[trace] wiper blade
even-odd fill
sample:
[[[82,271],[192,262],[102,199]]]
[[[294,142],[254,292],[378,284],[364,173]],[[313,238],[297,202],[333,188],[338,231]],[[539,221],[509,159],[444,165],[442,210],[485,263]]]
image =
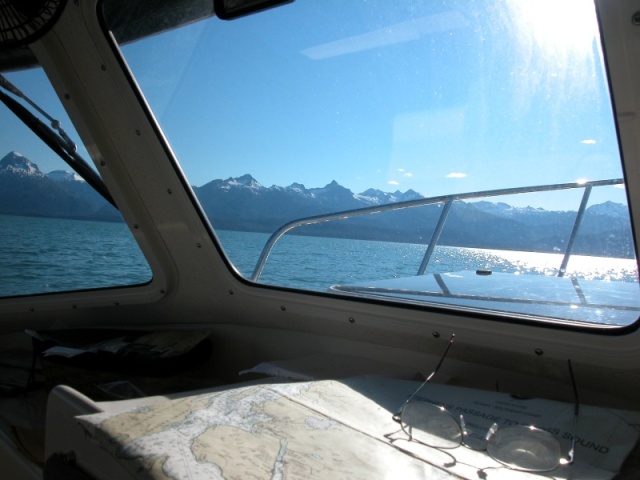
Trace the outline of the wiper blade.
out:
[[[62,159],[106,200],[112,205],[117,208],[115,203],[102,179],[77,152],[77,147],[62,128],[60,122],[49,115],[4,77],[0,73],[0,87],[25,101],[51,122],[51,127],[47,126],[23,105],[0,89],[0,100],[28,127]]]

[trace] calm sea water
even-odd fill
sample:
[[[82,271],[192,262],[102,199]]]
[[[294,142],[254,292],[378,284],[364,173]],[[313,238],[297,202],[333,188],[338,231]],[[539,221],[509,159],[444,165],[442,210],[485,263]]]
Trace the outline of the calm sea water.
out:
[[[426,250],[426,245],[315,237],[285,236],[276,244],[259,280],[269,284],[325,290],[329,285],[355,283],[363,281],[379,280],[416,275]],[[436,247],[426,273],[439,273],[469,270],[489,269],[496,272],[557,276],[563,255],[556,254],[475,249],[443,246]],[[580,278],[632,282],[638,281],[636,260],[573,255],[567,267],[567,276],[574,275]],[[244,276],[250,277],[264,245],[269,238],[269,234],[223,231],[217,233],[229,257]]]
[[[151,279],[151,272],[126,225],[114,223],[0,215],[0,296],[19,295],[144,283]],[[425,252],[425,245],[312,237],[285,236],[275,247],[260,278],[261,282],[299,288],[325,290],[331,285],[415,275]],[[427,271],[431,273],[483,269],[512,273],[556,275],[562,259],[561,255],[472,249],[451,247],[437,247]],[[568,267],[568,274],[591,279],[638,282],[636,260],[573,256]],[[241,274],[250,278],[264,245],[270,235],[257,233],[218,231],[218,235],[229,257]]]
[[[151,279],[151,272],[127,226],[122,223],[101,222],[0,215],[0,296],[19,295],[126,285],[145,283]]]

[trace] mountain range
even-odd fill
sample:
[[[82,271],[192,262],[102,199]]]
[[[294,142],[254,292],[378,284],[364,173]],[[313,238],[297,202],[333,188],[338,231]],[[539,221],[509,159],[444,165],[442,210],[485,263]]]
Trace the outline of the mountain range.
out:
[[[111,221],[121,221],[121,217],[118,211],[105,200],[77,174],[59,170],[45,174],[39,170],[36,164],[17,152],[10,152],[0,160],[0,214],[66,218]]]
[[[261,232],[272,232],[287,222],[305,217],[423,198],[420,194],[412,190],[390,193],[372,189],[356,194],[334,181],[322,188],[307,188],[298,182],[286,187],[277,186],[265,187],[249,175],[224,180],[218,179],[192,189],[215,229]],[[454,203],[439,241],[440,245],[497,249],[556,252],[564,250],[576,215],[575,211],[552,211],[534,207],[516,208],[505,203],[484,201],[468,202],[459,201]],[[10,152],[0,160],[0,214],[116,221],[121,221],[120,214],[76,174],[59,170],[43,174],[36,164],[17,152]],[[430,205],[301,227],[292,232],[299,234],[418,243],[429,243],[443,205]],[[577,254],[632,258],[634,254],[633,241],[627,206],[618,203],[606,202],[590,206],[586,211],[573,251]]]

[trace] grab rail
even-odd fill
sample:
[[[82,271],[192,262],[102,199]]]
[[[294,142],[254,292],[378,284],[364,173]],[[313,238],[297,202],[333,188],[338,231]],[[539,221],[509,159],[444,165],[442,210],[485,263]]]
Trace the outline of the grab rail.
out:
[[[582,199],[563,258],[558,275],[560,277],[564,276],[574,242],[581,225],[591,191],[593,187],[619,185],[624,183],[623,179],[603,180],[579,182],[527,187],[520,187],[446,195],[349,210],[327,214],[305,217],[287,223],[274,232],[264,246],[251,278],[252,281],[257,281],[262,273],[267,260],[276,242],[286,233],[301,226],[349,218],[358,216],[430,205],[441,203],[445,205],[439,217],[438,222],[427,247],[424,257],[416,275],[424,275],[451,208],[454,201],[537,192],[576,189],[581,188],[585,189]]]

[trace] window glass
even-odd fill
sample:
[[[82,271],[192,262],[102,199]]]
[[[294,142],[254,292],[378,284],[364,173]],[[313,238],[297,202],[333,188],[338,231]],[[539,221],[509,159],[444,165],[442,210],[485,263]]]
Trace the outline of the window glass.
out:
[[[640,305],[636,262],[616,132],[594,5],[588,1],[425,1],[347,0],[322,2],[301,1],[231,21],[211,18],[122,46],[123,53],[172,146],[230,261],[247,280],[283,287],[460,309],[467,309],[599,324],[626,325],[637,320]]]
[[[0,89],[0,209],[0,293],[2,297],[139,284],[151,280],[151,271],[129,230],[116,209],[16,116],[14,110],[31,115],[49,127],[55,121],[59,121],[63,134],[56,130],[53,135],[64,147],[73,151],[73,144],[81,157],[88,160],[89,156],[42,70],[36,68],[21,72],[3,73]],[[97,172],[89,165],[87,168],[97,176]]]

